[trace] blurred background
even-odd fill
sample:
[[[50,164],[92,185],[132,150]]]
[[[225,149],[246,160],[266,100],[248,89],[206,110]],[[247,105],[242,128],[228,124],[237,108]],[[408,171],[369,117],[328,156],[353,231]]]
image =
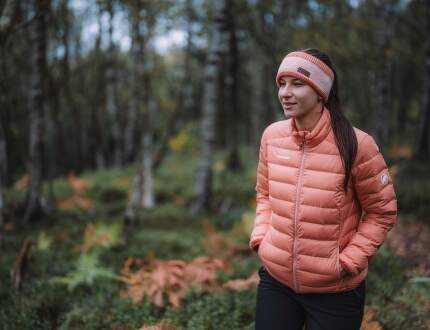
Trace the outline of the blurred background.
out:
[[[426,0],[116,0],[0,0],[0,325],[14,329],[253,329],[259,258],[247,246],[255,215],[255,180],[261,134],[270,122],[286,119],[277,99],[275,77],[279,64],[289,51],[312,46],[328,54],[337,70],[342,107],[353,125],[373,135],[382,151],[395,184],[399,210],[399,221],[372,262],[368,278],[364,329],[430,329],[430,142],[430,1]]]

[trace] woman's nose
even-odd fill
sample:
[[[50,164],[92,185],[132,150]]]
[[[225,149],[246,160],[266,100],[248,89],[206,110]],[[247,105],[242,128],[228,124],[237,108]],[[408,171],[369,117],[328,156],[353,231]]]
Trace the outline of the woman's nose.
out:
[[[286,84],[282,86],[280,92],[281,96],[291,96],[291,89],[289,84]]]

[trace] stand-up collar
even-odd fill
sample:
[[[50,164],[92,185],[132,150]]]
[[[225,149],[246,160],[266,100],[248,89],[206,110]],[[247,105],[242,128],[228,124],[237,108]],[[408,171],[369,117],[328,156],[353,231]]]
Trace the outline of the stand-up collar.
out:
[[[327,136],[331,129],[331,125],[330,112],[325,106],[321,115],[318,121],[314,127],[311,131],[305,130],[298,130],[295,121],[294,116],[291,121],[291,131],[295,141],[298,145],[302,145],[306,140],[306,144],[310,147],[315,146],[322,142]]]

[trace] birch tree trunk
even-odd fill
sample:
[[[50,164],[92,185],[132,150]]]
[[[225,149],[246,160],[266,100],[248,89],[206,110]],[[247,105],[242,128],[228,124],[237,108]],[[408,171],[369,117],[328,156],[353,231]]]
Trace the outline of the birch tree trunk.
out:
[[[157,106],[151,92],[150,77],[148,72],[144,72],[145,103],[146,107],[144,116],[143,117],[141,141],[141,151],[139,154],[138,172],[133,179],[133,183],[131,195],[126,209],[124,215],[125,224],[132,224],[136,221],[137,215],[137,210],[141,208],[152,208],[155,204],[155,197],[153,179],[153,140],[152,142],[153,130],[152,119]],[[151,69],[151,64],[145,64],[145,71]],[[148,56],[146,56],[146,61],[148,61]]]
[[[29,136],[30,140],[29,159],[29,170],[30,178],[29,182],[26,203],[26,207],[23,222],[26,223],[39,214],[43,209],[41,190],[42,180],[42,155],[43,133],[44,91],[44,79],[46,67],[46,51],[47,47],[46,24],[46,17],[49,7],[49,0],[34,0],[33,3],[35,15],[34,24],[30,29],[31,40],[33,49],[31,60],[32,65],[31,80],[31,90],[29,111],[30,117],[30,132]]]
[[[106,79],[106,107],[108,118],[110,122],[110,127],[112,128],[113,146],[113,162],[115,166],[121,166],[123,158],[122,151],[120,119],[119,111],[117,106],[116,87],[116,71],[114,54],[115,52],[115,47],[113,41],[113,22],[114,14],[111,0],[107,5],[107,10],[109,14],[109,46],[107,54],[107,58],[105,71]]]
[[[191,212],[196,213],[208,208],[211,196],[212,184],[212,155],[215,136],[215,121],[217,108],[218,84],[217,84],[223,55],[226,49],[223,34],[226,18],[226,4],[224,0],[212,1],[213,11],[213,16],[210,34],[209,47],[204,77],[205,76],[202,115],[200,125],[200,133],[201,145],[194,190],[195,199]]]
[[[103,133],[104,121],[105,114],[103,102],[99,103],[98,98],[93,105],[91,115],[94,134],[93,151],[94,149],[96,167],[99,169],[106,167],[105,152],[105,134]],[[101,48],[103,32],[103,27],[102,18],[103,10],[99,7],[98,24],[98,34],[96,39],[95,50],[97,57],[103,59]],[[103,79],[98,79],[97,86],[96,85],[97,94],[102,96],[104,93],[104,87],[105,87]],[[99,62],[97,69],[97,73],[103,72],[103,64]]]
[[[144,96],[145,112],[143,117],[142,132],[141,170],[142,182],[142,189],[141,208],[152,208],[155,204],[155,197],[153,181],[153,135],[154,133],[153,120],[157,106],[154,93],[151,77],[151,73],[153,69],[153,60],[151,57],[148,51],[144,59],[144,71],[143,82]]]
[[[227,105],[227,113],[229,114],[227,147],[228,151],[227,162],[227,167],[229,170],[236,171],[242,168],[240,160],[239,149],[239,129],[240,109],[238,101],[238,75],[240,62],[237,43],[234,2],[231,0],[227,0],[227,24],[226,28],[228,37],[228,52],[227,61],[228,65],[225,86]]]
[[[430,40],[428,37],[426,40],[425,71],[422,93],[422,105],[420,119],[420,124],[419,128],[417,141],[414,158],[418,160],[424,161],[428,161],[430,157],[429,142],[430,113]],[[430,32],[430,0],[425,0],[425,11],[427,27],[427,31]]]
[[[155,203],[155,196],[153,180],[153,120],[154,114],[156,110],[156,103],[151,94],[149,97],[150,99],[146,102],[147,106],[144,127],[144,131],[142,135],[142,172],[141,176],[143,177],[142,185],[142,193],[141,206],[144,208],[150,208],[154,207]],[[150,91],[151,89],[148,85],[146,91]]]
[[[132,67],[130,75],[131,95],[126,124],[124,137],[125,141],[125,160],[130,161],[136,159],[135,154],[137,150],[135,143],[136,131],[136,125],[140,106],[142,101],[141,94],[141,85],[140,85],[143,75],[144,69],[143,64],[145,40],[140,27],[142,18],[141,16],[142,6],[139,1],[135,1],[130,4],[131,27],[132,45],[131,49]]]
[[[134,63],[133,68],[132,102],[132,107],[129,116],[128,128],[135,126],[130,119],[138,116],[141,105],[145,106],[145,112],[142,116],[141,131],[141,148],[138,159],[138,171],[133,180],[133,189],[124,216],[125,224],[130,224],[136,222],[137,210],[140,208],[152,208],[155,204],[155,197],[153,181],[153,118],[157,106],[152,88],[151,77],[151,72],[153,68],[153,63],[148,50],[145,47],[154,32],[155,20],[155,13],[152,12],[151,3],[142,3],[138,1],[132,1],[130,6],[133,14],[132,24],[133,46],[133,59]],[[127,143],[132,143],[133,139],[132,130],[126,139]],[[130,146],[126,146],[129,152],[133,150]],[[145,11],[144,17],[140,14]],[[141,96],[143,88],[143,99]]]

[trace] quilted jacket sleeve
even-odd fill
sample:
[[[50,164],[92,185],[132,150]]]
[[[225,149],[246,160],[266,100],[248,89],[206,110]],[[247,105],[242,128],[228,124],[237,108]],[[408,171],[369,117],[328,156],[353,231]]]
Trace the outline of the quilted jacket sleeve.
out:
[[[342,251],[340,255],[340,264],[350,273],[357,274],[367,267],[369,259],[375,255],[380,246],[384,241],[388,232],[393,226],[397,219],[397,201],[392,181],[390,176],[384,159],[380,152],[378,147],[374,140],[370,135],[366,135],[359,144],[356,160],[352,170],[352,176],[357,197],[365,214],[359,225],[357,230],[348,244]]]
[[[256,250],[268,229],[269,228],[271,211],[269,200],[268,170],[266,157],[267,143],[267,127],[263,134],[261,140],[259,154],[259,160],[257,168],[257,174],[255,190],[256,190],[256,216],[254,220],[254,224],[249,243],[250,249]]]

